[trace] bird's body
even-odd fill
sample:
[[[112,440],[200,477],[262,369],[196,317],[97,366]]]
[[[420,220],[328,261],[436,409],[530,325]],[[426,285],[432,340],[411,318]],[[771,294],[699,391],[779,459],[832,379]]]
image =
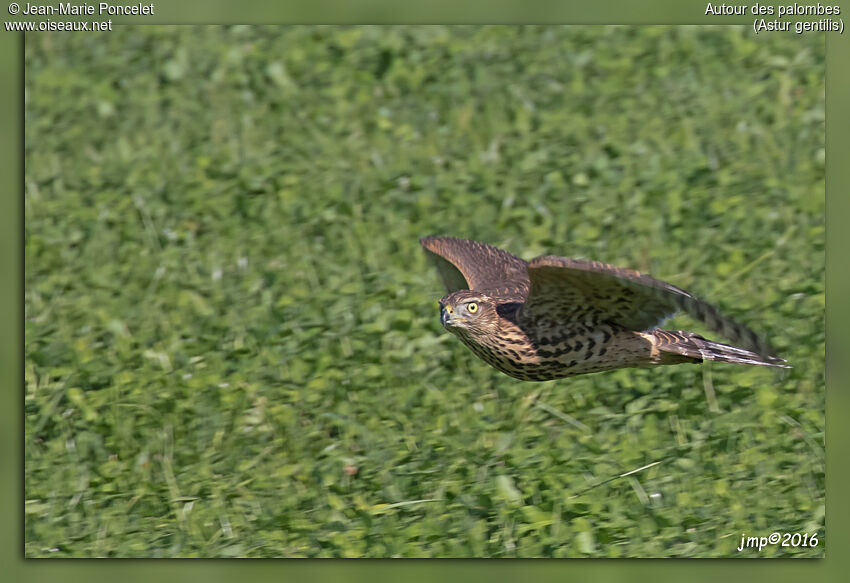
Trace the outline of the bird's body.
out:
[[[744,364],[785,367],[782,360],[769,355],[769,348],[749,329],[721,315],[711,306],[680,289],[640,273],[599,263],[547,256],[527,262],[504,251],[479,242],[443,237],[426,237],[420,241],[435,261],[449,294],[441,299],[443,325],[484,361],[508,375],[523,380],[541,381],[625,367],[641,367],[711,360]],[[690,332],[660,330],[655,327],[680,308],[746,348],[740,348],[710,341]]]

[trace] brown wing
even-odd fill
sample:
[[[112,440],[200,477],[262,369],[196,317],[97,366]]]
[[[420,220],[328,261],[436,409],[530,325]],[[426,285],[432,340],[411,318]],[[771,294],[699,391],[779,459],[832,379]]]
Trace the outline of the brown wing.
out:
[[[449,293],[462,289],[479,290],[508,290],[525,294],[528,288],[527,262],[501,249],[482,243],[470,240],[432,236],[419,239],[421,244],[435,264],[446,288]]]
[[[739,344],[764,356],[769,356],[772,352],[769,346],[750,329],[720,314],[713,306],[670,284],[638,272],[601,263],[543,255],[528,262],[530,289],[528,298],[522,309],[522,319],[553,325],[558,322],[609,322],[637,331],[652,329],[679,310],[702,322],[710,329]]]

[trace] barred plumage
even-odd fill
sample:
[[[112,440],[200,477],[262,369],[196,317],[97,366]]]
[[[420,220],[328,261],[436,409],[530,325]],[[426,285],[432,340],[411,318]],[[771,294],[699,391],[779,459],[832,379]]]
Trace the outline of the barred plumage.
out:
[[[639,367],[709,360],[786,368],[785,361],[774,356],[768,344],[750,329],[720,314],[713,306],[672,285],[641,273],[601,263],[545,255],[527,262],[503,250],[479,242],[445,237],[424,237],[420,242],[436,265],[449,294],[441,299],[443,325],[482,359],[508,375],[525,380],[546,380],[624,367]],[[680,309],[742,347],[712,342],[690,332],[657,330],[657,326]]]

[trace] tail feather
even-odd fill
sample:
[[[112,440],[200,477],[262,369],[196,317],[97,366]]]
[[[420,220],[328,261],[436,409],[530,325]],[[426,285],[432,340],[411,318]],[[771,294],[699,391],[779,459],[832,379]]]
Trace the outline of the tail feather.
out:
[[[708,340],[697,334],[683,331],[654,330],[653,335],[655,342],[655,346],[660,352],[672,355],[679,355],[696,362],[711,361],[782,368],[791,368],[784,359],[769,355],[764,356],[749,350]]]

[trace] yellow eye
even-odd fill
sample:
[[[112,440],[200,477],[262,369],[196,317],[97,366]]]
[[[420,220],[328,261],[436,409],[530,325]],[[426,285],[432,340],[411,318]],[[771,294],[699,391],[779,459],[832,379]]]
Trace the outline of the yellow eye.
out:
[[[474,302],[470,302],[467,306],[467,308],[468,312],[472,313],[476,313],[478,309],[478,305]]]

